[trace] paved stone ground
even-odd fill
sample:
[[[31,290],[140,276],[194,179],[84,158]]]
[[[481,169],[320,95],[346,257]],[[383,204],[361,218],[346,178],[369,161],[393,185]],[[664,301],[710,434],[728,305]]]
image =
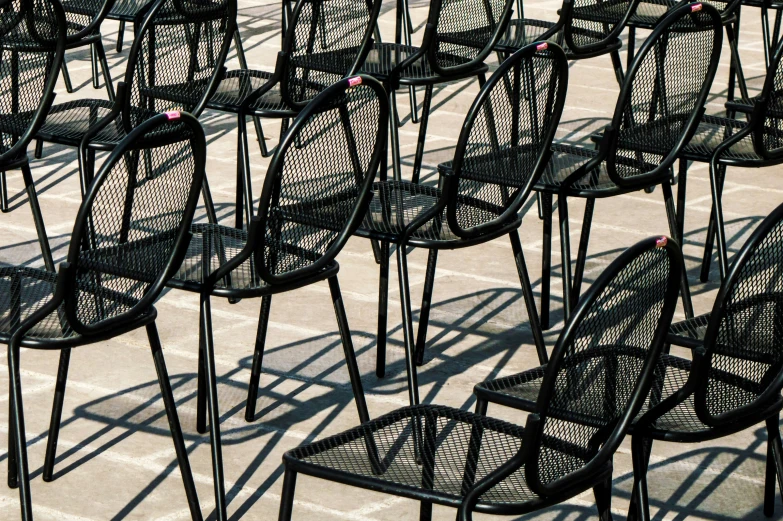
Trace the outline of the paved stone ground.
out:
[[[139,332],[73,352],[55,482],[45,484],[40,475],[57,361],[56,353],[26,351],[21,355],[35,515],[41,520],[188,519],[188,512],[144,334]],[[357,423],[326,284],[319,284],[274,298],[256,422],[248,424],[242,418],[259,302],[247,300],[233,306],[219,299],[213,300],[227,490],[230,519],[276,520],[282,482],[281,455],[290,448],[338,432]],[[472,249],[440,254],[427,353],[419,375],[422,401],[472,409],[472,386],[483,379],[509,374],[537,365],[508,241],[500,240]],[[766,435],[761,426],[712,443],[693,445],[656,444],[650,475],[651,503],[655,519],[760,520]],[[371,413],[374,417],[407,403],[396,279],[390,280],[390,341],[387,377],[379,380],[374,376],[377,269],[367,242],[352,239],[339,257],[343,293]],[[209,439],[195,432],[195,411],[198,301],[194,295],[169,290],[160,301],[158,322],[203,510],[214,518]],[[600,200],[596,208],[586,274],[587,284],[622,250],[645,236],[667,233],[661,191]],[[417,503],[300,477],[294,519],[376,521],[418,518]],[[74,151],[47,145],[44,158],[32,164],[56,260],[63,259],[80,197]],[[572,65],[568,101],[557,139],[580,140],[609,119],[618,91],[607,56]],[[730,170],[724,200],[732,251],[736,251],[756,224],[783,199],[775,167],[760,171]],[[435,180],[435,165],[450,154],[466,110],[479,87],[473,81],[436,88],[425,160],[425,179]],[[698,283],[697,276],[710,202],[707,168],[697,164],[690,169],[685,251],[697,313],[709,310],[717,285]],[[222,219],[231,219],[234,188],[235,119],[208,111],[201,117],[208,134],[208,173]],[[14,212],[3,215],[0,227],[0,263],[41,265],[20,174],[9,174]],[[250,66],[271,70],[279,43],[279,2],[242,2],[239,19]],[[759,88],[764,71],[758,10],[745,9],[740,50],[751,86]],[[520,233],[537,294],[540,280],[541,225],[532,202]],[[613,511],[622,518],[627,509],[632,474],[627,440],[616,456]],[[77,92],[69,96],[59,84],[57,100],[106,95],[90,88],[88,52],[72,52],[67,56]],[[588,493],[530,518],[569,521],[596,516],[592,496]],[[103,32],[115,82],[121,77],[129,50],[113,51],[118,25],[107,21]],[[551,347],[561,327],[558,237],[554,235],[554,325],[545,337]],[[417,128],[407,120],[407,95],[399,96],[406,124],[401,130],[405,166],[410,172]],[[419,303],[427,253],[415,250],[409,258],[414,303]],[[725,52],[708,110],[719,113],[725,92],[728,63]],[[0,486],[0,519],[17,519],[18,493]],[[526,1],[527,15],[553,20],[559,3],[555,0]],[[251,157],[255,187],[259,189],[268,163],[252,145]],[[412,1],[417,38],[421,38],[428,2]],[[384,7],[380,28],[387,37],[394,33],[392,8]],[[494,406],[489,414],[523,423],[524,414]],[[573,241],[577,241],[582,206],[575,200],[571,211]],[[7,445],[7,407],[0,407],[0,451]],[[453,519],[454,510],[435,507],[435,520]],[[0,362],[0,389],[7,389],[7,366]],[[276,136],[275,124],[268,124],[267,136]],[[0,452],[0,462],[4,467],[7,454]]]

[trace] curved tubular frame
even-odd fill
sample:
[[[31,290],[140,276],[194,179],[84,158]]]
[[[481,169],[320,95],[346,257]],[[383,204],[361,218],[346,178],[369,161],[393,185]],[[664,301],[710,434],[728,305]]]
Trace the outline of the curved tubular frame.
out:
[[[605,50],[611,42],[619,37],[638,6],[641,0],[633,0],[625,14],[605,38],[599,42],[580,46],[574,43],[573,36],[573,0],[565,0],[561,12],[560,20],[562,20],[563,36],[568,48],[576,54],[592,55],[593,53]]]
[[[485,83],[468,112],[459,137],[452,166],[452,173],[443,175],[446,183],[443,189],[443,198],[447,200],[446,205],[449,228],[458,236],[465,239],[470,239],[502,227],[516,214],[529,195],[532,188],[539,179],[547,165],[551,154],[551,147],[564,106],[566,95],[568,76],[568,63],[563,49],[555,43],[547,43],[547,49],[554,54],[553,58],[559,78],[558,90],[554,94],[554,102],[550,126],[546,130],[541,142],[546,144],[539,153],[532,173],[526,185],[518,190],[514,199],[502,214],[493,220],[468,229],[462,228],[458,223],[456,213],[456,204],[458,182],[471,131],[487,97],[489,96],[497,82],[502,81],[507,71],[524,59],[534,56],[541,44],[534,43],[524,47],[505,60],[489,80]]]
[[[72,44],[92,35],[92,33],[96,32],[115,4],[116,0],[105,0],[99,10],[94,16],[91,22],[84,27],[80,32],[67,36],[66,41],[67,44]]]
[[[66,316],[73,330],[82,335],[99,334],[120,326],[152,305],[159,295],[169,278],[175,274],[184,259],[191,238],[190,227],[196,207],[205,175],[206,151],[206,142],[204,132],[196,117],[186,112],[181,112],[178,122],[187,126],[191,132],[191,139],[194,143],[195,176],[186,206],[184,223],[181,227],[174,246],[174,251],[164,270],[152,284],[147,292],[134,307],[124,313],[92,325],[81,324],[75,312],[76,301],[69,296],[76,293],[74,271],[77,266],[83,240],[88,231],[90,211],[103,183],[115,164],[130,148],[119,144],[111,153],[90,185],[77,215],[69,247],[66,266],[60,270],[60,276],[64,276],[66,294],[64,299]],[[135,149],[145,144],[143,138],[151,130],[170,122],[168,114],[159,114],[145,121],[132,130],[123,141],[131,143],[137,140],[141,140]],[[80,147],[80,156],[86,154],[86,135]]]

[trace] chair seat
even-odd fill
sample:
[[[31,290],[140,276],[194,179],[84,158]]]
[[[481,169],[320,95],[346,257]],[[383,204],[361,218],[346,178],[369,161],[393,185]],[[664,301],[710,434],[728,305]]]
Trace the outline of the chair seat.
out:
[[[388,181],[373,183],[373,196],[367,213],[356,234],[367,237],[375,237],[396,242],[403,231],[409,224],[426,212],[436,206],[441,196],[441,191],[436,188],[406,181]],[[459,237],[449,227],[442,212],[435,215],[415,230],[409,242],[414,245],[441,247],[449,248],[449,242],[453,248],[471,243]],[[498,217],[503,212],[503,208],[480,200],[460,195],[458,199],[462,213],[469,212],[474,214],[476,222],[485,222]],[[516,217],[508,222],[509,226],[518,226],[520,219]]]
[[[368,54],[364,64],[361,69],[362,73],[378,77],[382,81],[387,80],[392,69],[419,50],[415,47],[390,43],[376,43]],[[426,85],[473,76],[487,71],[488,67],[484,64],[478,65],[473,69],[457,76],[442,77],[438,75],[431,69],[429,61],[425,55],[412,63],[401,72],[400,79],[401,83],[415,85]],[[470,61],[466,58],[451,54],[439,52],[438,57],[444,66],[455,66],[464,64]],[[399,51],[399,61],[396,59]]]
[[[691,348],[696,347],[703,344],[704,338],[710,318],[711,314],[707,313],[696,317],[672,324],[669,330],[668,341],[673,344]]]
[[[79,146],[82,138],[89,128],[110,114],[114,105],[111,101],[96,99],[81,99],[53,106],[50,111],[36,137],[44,140],[69,146]],[[116,119],[103,128],[92,140],[90,144],[106,148],[112,148],[127,135],[120,114]],[[152,111],[144,111],[140,109],[133,109],[139,122],[157,114]]]
[[[747,124],[742,121],[713,116],[704,116],[698,126],[694,135],[683,150],[682,155],[688,159],[705,162],[710,161],[716,148],[728,137],[745,128]],[[732,163],[759,162],[765,160],[755,152],[751,136],[748,135],[721,154],[721,159]]]
[[[57,274],[49,271],[24,267],[0,267],[0,342],[7,344],[18,325],[52,300],[56,284]],[[65,319],[65,308],[61,305],[57,310],[51,313],[33,327],[25,336],[22,345],[27,347],[52,348],[59,348],[84,344],[82,337],[72,330]],[[79,289],[83,298],[94,299],[102,306],[116,310],[117,307],[129,309],[139,301],[129,296],[83,286]],[[129,324],[122,327],[123,331],[128,331],[153,320],[156,314],[153,307]]]
[[[150,3],[150,0],[116,0],[107,16],[108,19],[121,20],[128,22],[132,22],[138,13],[146,4]]]
[[[557,24],[553,22],[531,19],[514,19],[509,22],[508,27],[499,40],[495,47],[499,51],[512,52],[536,41],[540,41],[542,36],[553,28]],[[618,49],[623,45],[619,38],[594,53],[575,54],[563,40],[562,44],[568,60],[591,57]],[[578,44],[583,45],[598,44],[606,38],[602,33],[581,28],[573,27],[573,33],[578,39]],[[557,35],[553,35],[549,38],[554,41],[562,34],[562,30]]]
[[[561,144],[556,144],[552,146],[553,153],[545,170],[533,189],[537,191],[556,193],[566,190],[567,195],[594,197],[606,197],[622,193],[639,190],[639,187],[632,188],[620,187],[610,178],[605,161],[600,163],[597,167],[588,172],[587,171],[573,184],[568,187],[564,186],[564,181],[598,155],[598,151],[585,148]],[[631,160],[623,160],[618,157],[621,162],[631,164]],[[654,165],[644,164],[645,168],[652,169]]]
[[[289,451],[283,456],[287,467],[306,474],[328,475],[329,479],[371,489],[383,486],[385,490],[394,489],[396,493],[414,498],[425,496],[438,503],[457,506],[473,484],[506,462],[519,450],[524,431],[522,427],[464,411],[441,406],[422,405],[400,409],[345,432]],[[498,485],[487,491],[481,498],[477,510],[481,510],[481,506],[496,505],[534,504],[544,501],[528,488],[523,466]],[[420,426],[419,432],[423,433],[433,426],[436,442],[419,442],[422,463],[417,463],[413,432]],[[469,447],[478,448],[474,479],[465,482],[464,478]],[[429,464],[433,469],[432,487],[422,487],[422,471]],[[470,436],[474,429],[482,434],[480,438]]]
[[[573,7],[573,18],[576,20],[582,20],[593,22],[605,23],[611,25],[618,23],[624,17],[628,10],[628,2],[624,0],[619,1],[615,0],[592,3],[586,6],[578,7]],[[640,2],[635,12],[632,17],[637,16],[643,19],[649,16],[653,12],[660,10],[662,15],[669,9],[665,6]]]
[[[207,106],[213,109],[238,113],[241,106],[251,93],[268,83],[274,74],[264,71],[240,69],[229,71],[219,85]],[[298,111],[285,103],[283,99],[279,82],[275,82],[271,89],[263,95],[251,106],[256,114],[269,117],[295,117]],[[303,95],[309,98],[314,97],[326,87],[310,82],[308,86],[308,92]],[[294,85],[301,85],[305,82],[294,81]]]
[[[178,271],[167,284],[172,287],[193,291],[200,291],[202,284],[208,275],[218,269],[239,254],[247,244],[248,238],[247,231],[219,225],[202,223],[191,226],[192,238],[185,257]],[[219,281],[212,293],[222,296],[235,296],[239,298],[271,294],[282,290],[276,286],[267,284],[257,273],[255,266],[256,258],[255,254],[230,272],[230,276]],[[281,249],[275,252],[278,256],[277,267],[284,272],[286,265],[292,269],[303,263],[311,263],[315,253],[293,247],[286,250]],[[300,282],[299,286],[325,279],[336,273],[339,268],[335,261],[319,273]],[[204,259],[208,259],[208,265],[205,271]],[[292,289],[290,284],[284,290]]]

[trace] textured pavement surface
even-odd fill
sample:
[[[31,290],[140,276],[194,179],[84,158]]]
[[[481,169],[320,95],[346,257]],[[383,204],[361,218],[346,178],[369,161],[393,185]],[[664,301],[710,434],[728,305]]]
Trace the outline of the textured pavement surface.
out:
[[[54,483],[43,483],[41,471],[58,354],[25,350],[21,359],[35,516],[40,520],[182,520],[190,519],[144,332],[140,331],[73,351]],[[213,298],[214,332],[230,519],[276,520],[282,484],[281,454],[291,448],[358,424],[326,282],[274,297],[255,422],[244,422],[243,412],[260,300],[245,300],[235,305]],[[484,379],[510,374],[538,365],[508,239],[503,238],[476,248],[440,253],[425,363],[419,374],[421,401],[473,409],[472,385]],[[760,426],[710,443],[693,445],[655,444],[649,476],[651,506],[655,520],[704,519],[718,521],[761,519],[766,431]],[[407,403],[396,268],[391,263],[388,366],[385,379],[374,375],[378,272],[368,242],[353,238],[339,257],[340,281],[371,415],[375,417]],[[160,332],[204,515],[214,519],[209,439],[195,431],[198,296],[192,294],[168,290],[157,305]],[[647,236],[668,234],[661,190],[597,201],[583,289],[626,247]],[[300,476],[293,519],[375,521],[418,519],[418,503]],[[56,262],[63,260],[80,198],[75,151],[47,144],[43,159],[31,162]],[[568,99],[557,139],[579,141],[608,122],[619,90],[607,56],[572,64]],[[783,200],[778,167],[761,170],[730,169],[723,194],[730,248],[735,252],[758,222]],[[434,183],[437,163],[450,156],[467,109],[479,88],[474,80],[436,88],[426,147],[424,179]],[[709,284],[697,280],[710,203],[707,166],[693,165],[689,171],[685,250],[696,313],[709,311],[716,292],[716,265]],[[201,116],[209,141],[207,172],[221,219],[232,223],[235,180],[236,122],[232,117],[208,111]],[[42,265],[20,172],[8,172],[13,212],[0,215],[0,264]],[[239,22],[250,67],[271,70],[280,41],[280,3],[240,1]],[[752,90],[760,88],[764,67],[758,9],[744,8],[739,49]],[[542,228],[531,199],[520,233],[537,298],[540,282]],[[69,96],[60,81],[57,102],[80,97],[105,97],[105,90],[92,90],[87,50],[66,55],[76,91]],[[624,519],[632,477],[628,439],[615,457],[613,513]],[[591,492],[526,518],[564,521],[594,518],[596,513]],[[545,335],[550,350],[562,325],[558,238],[556,225],[553,246],[553,326]],[[418,127],[408,120],[407,94],[401,92],[403,175],[409,177]],[[104,24],[104,40],[115,83],[124,72],[129,46],[115,53],[116,22]],[[7,367],[3,356],[0,363],[0,466],[5,468],[7,456]],[[413,251],[409,258],[415,321],[417,317],[427,252]],[[729,66],[726,48],[708,110],[720,113]],[[0,520],[19,519],[18,493],[1,485]],[[555,20],[559,1],[526,1],[527,16]],[[251,141],[252,172],[257,198],[268,163]],[[421,39],[428,2],[413,0],[414,40]],[[386,38],[393,36],[394,15],[391,2],[382,9],[381,30]],[[488,414],[523,424],[525,414],[494,405]],[[575,250],[583,204],[573,199],[570,215]],[[454,519],[455,510],[435,506],[436,520]],[[266,123],[266,136],[277,136],[279,124]],[[238,66],[232,49],[230,67]]]

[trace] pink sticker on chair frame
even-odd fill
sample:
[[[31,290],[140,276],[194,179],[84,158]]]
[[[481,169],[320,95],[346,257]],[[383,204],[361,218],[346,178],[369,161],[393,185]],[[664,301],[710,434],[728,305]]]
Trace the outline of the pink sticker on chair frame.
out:
[[[659,238],[656,241],[656,248],[661,248],[666,246],[668,242],[668,238],[664,236]]]
[[[543,42],[543,43],[538,44],[536,48],[536,51],[542,51],[548,49],[548,44],[547,42]]]
[[[181,115],[181,111],[174,110],[165,112],[168,120],[180,119]]]
[[[691,7],[691,11],[693,12],[697,12],[702,10],[703,4],[701,3],[699,3],[692,6]]]
[[[362,78],[358,76],[347,79],[349,80],[348,81],[348,85],[352,87],[358,85],[362,83]]]

